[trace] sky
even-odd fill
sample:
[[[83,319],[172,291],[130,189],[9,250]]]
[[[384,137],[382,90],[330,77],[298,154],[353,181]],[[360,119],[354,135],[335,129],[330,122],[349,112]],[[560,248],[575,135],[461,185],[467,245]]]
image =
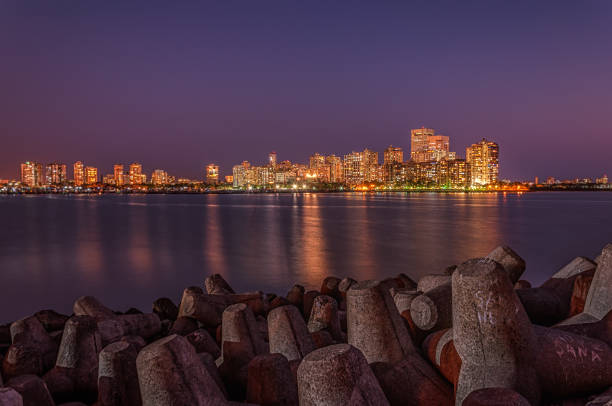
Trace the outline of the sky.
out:
[[[72,163],[77,160],[99,167],[100,174],[111,173],[114,163],[141,162],[146,173],[161,167],[176,176],[202,178],[206,163],[219,163],[222,174],[229,174],[231,166],[244,160],[263,165],[269,152],[275,149],[279,160],[306,162],[313,152],[341,155],[367,147],[382,152],[389,145],[402,146],[408,156],[411,128],[429,127],[451,138],[451,148],[464,158],[466,147],[484,137],[500,144],[500,177],[513,179],[597,177],[612,170],[612,2],[606,0],[580,1],[322,1],[314,0],[126,1],[4,0],[0,2],[0,178],[17,178],[19,163],[27,160]]]

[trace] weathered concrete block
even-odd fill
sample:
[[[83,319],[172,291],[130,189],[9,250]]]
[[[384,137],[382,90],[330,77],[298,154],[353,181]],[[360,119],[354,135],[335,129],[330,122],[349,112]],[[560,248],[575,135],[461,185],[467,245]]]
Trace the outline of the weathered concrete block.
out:
[[[378,281],[366,281],[353,285],[347,294],[347,321],[348,343],[354,346],[362,352],[369,363],[376,362],[398,362],[411,352],[415,350],[409,333],[397,309],[389,291],[383,288]]]
[[[499,263],[507,274],[513,285],[517,282],[525,271],[526,267],[525,261],[514,251],[510,247],[504,246],[499,246],[489,253],[486,258],[491,259]]]
[[[207,370],[210,376],[211,376],[226,398],[228,397],[228,393],[226,389],[225,385],[222,379],[218,368],[216,364],[216,359],[209,353],[199,353],[198,356],[200,360],[203,364]]]
[[[325,295],[321,295],[315,298],[311,312],[307,327],[309,332],[312,333],[322,330],[328,330],[336,342],[346,342],[346,336],[341,328],[340,321],[338,315],[338,308],[336,300],[329,296]]]
[[[0,405],[5,406],[23,406],[23,402],[22,397],[19,393],[12,388],[6,387],[0,389]]]
[[[610,406],[612,403],[612,385],[609,389],[602,393],[596,396],[585,405],[587,406]]]
[[[298,390],[300,406],[325,406],[366,405],[376,406],[389,404],[365,358],[359,350],[349,344],[338,344],[313,351],[304,358],[298,369]]]
[[[414,352],[398,363],[394,365],[386,363],[375,363],[371,365],[381,387],[391,405],[404,406],[453,405],[453,390],[451,385],[440,377],[436,372],[418,353]]]
[[[307,291],[304,295],[303,301],[303,305],[302,314],[303,314],[305,319],[308,320],[310,316],[311,311],[315,298],[320,295],[320,292],[316,291]]]
[[[25,406],[54,406],[55,404],[49,391],[44,381],[39,377],[35,375],[21,375],[23,376],[16,377],[7,382],[7,386],[15,390],[21,395],[23,404]],[[0,401],[0,405],[4,405],[1,400]]]
[[[161,331],[161,322],[157,314],[153,313],[147,314],[129,314],[116,316],[105,320],[98,321],[98,329],[104,345],[112,343],[119,340],[124,336],[133,335],[139,336],[145,339],[149,339],[158,335]]]
[[[289,303],[290,303],[297,307],[300,310],[303,306],[303,300],[305,289],[302,285],[295,284],[287,294],[286,300],[287,299]]]
[[[428,336],[423,343],[423,349],[425,354],[430,361],[446,379],[456,387],[461,367],[461,359],[455,349],[453,339],[453,329],[446,329],[434,333]]]
[[[264,406],[298,406],[298,400],[297,383],[291,371],[288,360],[281,354],[267,354],[265,355],[259,355],[252,359],[248,366],[248,380],[246,401],[248,402]]]
[[[225,397],[209,373],[191,345],[184,337],[172,335],[154,342],[146,347],[138,354],[136,362],[139,383],[143,406],[187,405],[209,406],[214,399],[225,402]]]
[[[598,321],[589,323],[576,324],[558,325],[553,327],[561,330],[582,336],[594,338],[602,341],[612,348],[612,309],[605,317]]]
[[[111,318],[113,318],[117,315],[114,312],[102,304],[99,300],[94,297],[90,296],[83,296],[76,300],[73,307],[73,311],[76,316],[88,316],[93,317],[96,321],[100,321]]]
[[[418,284],[411,278],[405,274],[404,273],[400,273],[396,278],[397,279],[401,282],[402,286],[403,289],[410,290],[417,290],[417,288]]]
[[[572,317],[583,312],[588,294],[595,272],[595,270],[591,270],[582,273],[577,276],[574,282],[570,304],[570,308],[569,312],[568,317]]]
[[[99,406],[141,405],[141,399],[136,364],[136,360],[138,352],[137,348],[125,341],[117,341],[103,348],[99,355],[98,386],[98,402]]]
[[[452,327],[452,285],[450,281],[449,282],[429,290],[421,295],[416,297],[411,301],[410,310],[411,319],[420,330],[431,332]]]
[[[208,294],[230,294],[235,293],[231,287],[220,274],[214,274],[207,277],[204,284]]]
[[[516,294],[508,272],[497,262],[487,258],[470,260],[460,265],[452,277],[453,326],[454,344],[462,362],[456,389],[456,404],[460,406],[469,394],[478,389],[490,387],[502,387],[516,390],[534,404],[539,402],[540,396],[535,369],[531,363],[534,359],[535,338],[528,318]]]
[[[185,289],[179,309],[179,318],[184,317],[189,317],[198,321],[207,326],[216,326],[221,324],[223,311],[229,305],[224,295],[199,294],[191,289]]]
[[[196,320],[189,317],[178,317],[176,321],[172,323],[169,333],[170,335],[175,334],[183,336],[186,336],[199,328]]]
[[[558,271],[550,279],[565,279],[573,277],[585,272],[596,269],[597,264],[587,258],[583,257],[577,257]]]
[[[178,308],[171,299],[164,297],[163,298],[159,298],[153,303],[153,307],[152,311],[159,316],[160,320],[169,320],[173,321],[177,319],[178,315]]]
[[[514,289],[527,289],[532,287],[531,283],[529,281],[525,280],[518,280],[514,285]]]
[[[271,310],[268,315],[268,325],[269,345],[271,353],[279,353],[283,355],[290,361],[301,359],[316,348],[309,333],[305,322],[296,306],[288,305]]]
[[[57,353],[59,347],[56,341],[48,334],[43,325],[35,315],[12,323],[10,328],[12,344],[22,344],[34,348],[41,356],[43,370],[45,371],[53,366]]]
[[[339,289],[339,285],[342,280],[334,276],[326,277],[322,283],[320,291],[321,294],[329,296],[339,301],[341,300],[341,295]]]
[[[451,282],[451,276],[449,275],[429,274],[431,275],[426,275],[420,278],[417,287],[417,291],[422,292],[426,292],[437,287]]]
[[[58,313],[53,310],[41,310],[33,315],[38,319],[48,333],[49,332],[63,330],[65,324],[69,317],[65,315]]]
[[[12,344],[9,348],[2,362],[2,373],[6,379],[10,379],[14,377],[26,374],[41,375],[45,370],[43,363],[43,357],[39,350],[27,344]]]
[[[522,395],[511,389],[505,388],[483,388],[475,391],[469,394],[469,396],[464,400],[463,406],[530,406],[530,403]]]
[[[412,300],[421,295],[422,293],[416,290],[394,289],[390,289],[390,293],[392,296],[398,311],[407,324],[408,330],[414,344],[419,346],[426,337],[428,333],[418,328],[412,319],[410,311]]]
[[[329,332],[325,330],[321,330],[310,334],[311,337],[316,349],[325,347],[331,345],[338,343],[334,340]]]
[[[196,353],[200,353],[204,352],[209,353],[216,359],[221,355],[220,349],[215,340],[205,329],[199,329],[185,336],[190,343],[194,346]]]
[[[569,311],[569,296],[567,302],[563,302],[560,296],[555,290],[542,287],[537,288],[531,288],[515,290],[531,322],[543,326],[550,326],[564,319],[567,315]]]
[[[101,340],[95,318],[88,316],[74,316],[67,321],[64,330],[55,367],[43,377],[54,399],[74,400],[79,399],[95,399],[97,395],[98,363],[98,355],[102,348]]]

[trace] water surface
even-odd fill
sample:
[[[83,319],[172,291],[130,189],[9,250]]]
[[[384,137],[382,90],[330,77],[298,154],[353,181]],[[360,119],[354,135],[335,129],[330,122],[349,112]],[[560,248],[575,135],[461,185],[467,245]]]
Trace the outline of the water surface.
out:
[[[500,244],[511,245],[527,262],[526,279],[539,284],[575,256],[595,257],[604,245],[612,240],[612,192],[542,192],[521,194],[446,194],[424,193],[402,194],[295,194],[206,195],[0,196],[3,231],[0,235],[0,323],[23,317],[44,308],[70,313],[73,300],[82,295],[94,295],[114,309],[123,311],[132,306],[148,312],[154,299],[166,295],[177,302],[185,286],[202,285],[207,273],[222,273],[237,291],[260,290],[285,294],[295,282],[316,289],[326,275],[351,276],[356,279],[382,278],[404,272],[416,279],[425,274],[441,272],[446,266],[484,255]]]

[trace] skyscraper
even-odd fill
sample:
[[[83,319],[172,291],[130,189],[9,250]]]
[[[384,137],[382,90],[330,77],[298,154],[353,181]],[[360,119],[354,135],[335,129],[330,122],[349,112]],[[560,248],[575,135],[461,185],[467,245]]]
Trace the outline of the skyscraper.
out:
[[[151,177],[151,183],[154,185],[163,185],[168,184],[168,175],[166,171],[159,169],[155,169],[152,174]]]
[[[31,187],[39,187],[43,185],[43,179],[42,164],[35,162],[28,161],[21,164],[21,182]]]
[[[138,185],[144,183],[142,173],[142,165],[138,163],[132,163],[129,167],[129,181],[130,185]]]
[[[214,164],[215,163],[212,163],[206,166],[206,183],[211,184],[218,184],[219,182],[219,166]]]
[[[470,168],[471,184],[474,186],[480,186],[492,184],[497,182],[499,174],[499,146],[496,142],[489,141],[483,138],[479,143],[473,144],[466,149],[466,160]]]
[[[124,185],[125,183],[124,166],[121,164],[115,164],[113,168],[114,179],[115,185],[120,186]]]
[[[277,163],[277,153],[274,151],[273,151],[269,154],[268,159],[268,164],[273,168],[275,168]]]
[[[384,164],[395,163],[402,163],[403,161],[403,152],[402,148],[398,147],[389,146],[384,152],[384,157],[383,162]]]
[[[438,161],[442,159],[454,159],[455,155],[449,151],[450,144],[448,136],[440,135],[436,135],[434,129],[423,128],[411,130],[411,159],[417,163],[421,162]]]
[[[353,152],[344,156],[344,180],[347,184],[356,185],[366,182],[373,182],[377,181],[379,177],[378,164],[378,153],[370,150],[366,148],[363,152]]]
[[[98,171],[96,167],[87,166],[85,169],[85,183],[89,185],[90,185],[94,184],[98,182]]]
[[[53,185],[62,184],[67,180],[66,171],[66,165],[59,163],[51,163],[46,165],[45,176],[45,184],[49,185]]]
[[[343,182],[344,177],[342,160],[340,157],[333,155],[328,155],[325,159],[330,168],[330,182],[335,183],[339,183]]]
[[[73,168],[73,174],[74,182],[76,186],[82,186],[85,182],[85,177],[84,166],[82,162],[78,161],[74,163]]]

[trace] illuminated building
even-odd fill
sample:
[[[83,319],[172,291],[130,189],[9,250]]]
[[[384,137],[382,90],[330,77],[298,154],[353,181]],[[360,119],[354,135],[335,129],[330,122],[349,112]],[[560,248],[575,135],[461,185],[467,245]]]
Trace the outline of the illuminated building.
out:
[[[137,185],[146,183],[146,177],[147,176],[142,173],[142,165],[138,163],[132,163],[129,167],[129,181],[130,185]]]
[[[384,164],[393,163],[402,163],[403,161],[403,152],[402,148],[398,147],[389,146],[384,152],[384,157],[383,162]]]
[[[442,135],[436,135],[434,129],[423,128],[411,130],[411,158],[413,161],[418,163],[432,161],[439,161],[443,159],[455,159],[456,155],[455,153],[449,151],[450,145],[449,137]]]
[[[312,169],[316,169],[324,165],[325,165],[326,161],[325,160],[325,156],[322,155],[318,153],[313,154],[315,155],[310,156],[309,163],[310,168]]]
[[[325,158],[326,162],[329,166],[329,181],[333,183],[339,183],[343,182],[344,176],[342,159],[339,157],[334,155],[330,155]]]
[[[472,186],[480,186],[492,184],[497,182],[499,174],[499,147],[497,143],[489,141],[483,138],[480,142],[472,145],[466,149],[466,160],[470,167],[471,179]]]
[[[219,166],[212,163],[206,166],[206,183],[211,184],[215,184],[219,183]]]
[[[74,163],[73,168],[73,174],[74,182],[76,186],[82,186],[85,182],[85,177],[84,166],[82,162],[78,161]]]
[[[225,178],[225,182],[231,184],[233,183],[233,175],[226,175]]]
[[[21,164],[21,182],[25,184],[30,187],[39,187],[43,185],[43,179],[42,164],[35,162],[28,161]]]
[[[89,185],[94,184],[98,182],[98,171],[96,167],[92,167],[88,166],[86,167],[85,168],[85,184]]]
[[[366,182],[374,182],[378,180],[378,153],[365,148],[365,150],[361,152],[353,152],[344,156],[344,182],[350,185],[357,185]]]
[[[277,153],[274,151],[273,151],[269,154],[268,159],[268,164],[273,168],[275,168],[277,164]]]
[[[50,185],[56,185],[65,183],[67,179],[66,172],[66,165],[59,163],[51,163],[46,165],[45,176],[45,184]]]
[[[113,168],[114,176],[114,181],[115,185],[120,186],[121,186],[125,184],[125,180],[124,167],[122,164],[115,164]]]
[[[115,185],[115,178],[114,174],[107,174],[103,176],[103,179],[102,183],[104,184],[111,185]]]
[[[330,182],[331,176],[331,165],[326,162],[326,157],[318,153],[316,153],[310,157],[309,161],[310,171],[307,172],[305,176],[307,180],[315,181],[320,182]]]
[[[151,177],[151,183],[154,185],[165,185],[169,183],[168,180],[168,175],[166,171],[159,169],[155,169],[152,174]]]
[[[247,185],[249,176],[248,172],[250,171],[250,164],[248,161],[244,161],[239,165],[233,166],[233,187],[243,187]]]
[[[608,177],[605,173],[601,178],[597,178],[596,180],[596,184],[606,184],[606,186],[609,182]]]

